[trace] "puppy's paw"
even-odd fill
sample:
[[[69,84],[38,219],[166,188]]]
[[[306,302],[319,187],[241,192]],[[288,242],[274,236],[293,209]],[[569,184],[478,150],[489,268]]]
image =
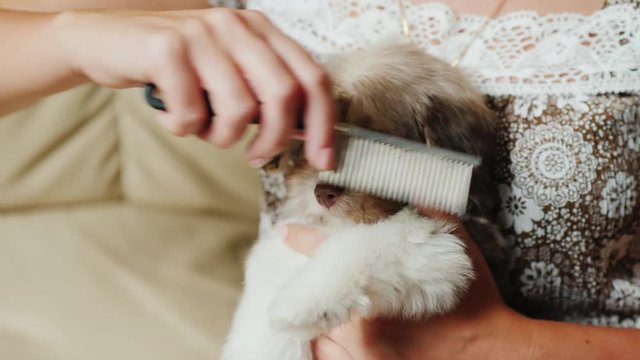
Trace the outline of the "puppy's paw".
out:
[[[445,232],[427,237],[408,239],[406,253],[402,256],[403,264],[394,268],[391,266],[383,267],[377,271],[381,278],[379,282],[389,284],[388,288],[383,287],[376,292],[375,303],[387,304],[387,309],[396,308],[391,314],[395,315],[399,313],[408,318],[445,313],[455,308],[461,296],[465,292],[474,276],[472,261],[465,251],[462,241],[453,235]],[[396,270],[395,278],[389,277]]]
[[[283,289],[280,295],[270,307],[270,319],[274,327],[293,333],[302,338],[310,339],[335,327],[349,320],[352,312],[356,312],[362,315],[366,314],[371,304],[369,297],[362,291],[358,291],[353,288],[346,288],[335,291],[318,287],[309,289],[315,285],[307,283],[305,287],[298,287],[291,283]]]
[[[359,249],[361,253],[368,249],[370,253],[366,268],[368,276],[366,288],[372,302],[370,315],[397,317],[412,319],[448,312],[456,306],[460,297],[465,291],[474,275],[471,259],[466,254],[464,242],[453,234],[453,226],[445,222],[422,217],[410,211],[402,211],[387,221],[374,225],[366,243],[360,244]]]

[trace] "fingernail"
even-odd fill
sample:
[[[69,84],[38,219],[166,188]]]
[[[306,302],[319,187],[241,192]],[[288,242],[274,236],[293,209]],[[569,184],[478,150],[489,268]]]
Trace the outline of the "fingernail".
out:
[[[315,156],[316,164],[320,169],[325,170],[330,170],[334,168],[334,149],[329,147],[330,148],[323,148],[318,151]]]
[[[253,168],[260,168],[269,163],[270,159],[258,158],[257,158],[249,161],[249,165]]]
[[[289,231],[289,227],[286,225],[282,225],[281,227],[280,225],[279,231],[283,239],[286,239]]]

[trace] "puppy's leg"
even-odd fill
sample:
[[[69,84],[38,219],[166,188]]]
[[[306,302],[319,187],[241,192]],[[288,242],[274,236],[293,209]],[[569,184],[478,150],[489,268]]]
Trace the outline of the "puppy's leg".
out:
[[[276,327],[296,332],[305,339],[326,331],[348,320],[352,311],[365,317],[383,316],[414,318],[447,311],[454,307],[460,294],[464,291],[473,275],[471,260],[466,254],[462,241],[450,233],[452,227],[441,221],[421,217],[411,210],[405,209],[386,220],[373,225],[359,225],[331,236],[323,243],[314,257],[295,277],[282,288],[270,311],[271,319]]]
[[[308,258],[298,254],[285,246],[277,232],[273,231],[260,239],[252,250],[246,262],[245,283],[243,294],[233,319],[231,330],[224,347],[222,356],[222,360],[311,360],[309,339],[303,340],[292,336],[288,332],[273,328],[268,317],[268,309],[270,304],[275,301],[280,288],[290,279],[292,275],[308,262]]]

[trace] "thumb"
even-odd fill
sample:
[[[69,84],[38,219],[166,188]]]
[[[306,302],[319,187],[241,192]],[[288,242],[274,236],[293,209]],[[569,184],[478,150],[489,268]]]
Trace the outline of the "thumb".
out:
[[[314,360],[353,360],[353,358],[346,349],[331,339],[325,336],[321,336],[312,342],[312,352],[314,356]]]
[[[290,224],[283,227],[281,231],[285,244],[294,250],[305,255],[310,256],[314,254],[316,250],[324,240],[325,236],[322,232],[312,227],[294,224]]]

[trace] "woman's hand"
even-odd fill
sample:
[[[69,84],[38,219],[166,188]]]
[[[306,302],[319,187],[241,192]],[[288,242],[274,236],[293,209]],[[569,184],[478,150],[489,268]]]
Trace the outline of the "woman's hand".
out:
[[[167,104],[168,112],[160,115],[160,122],[171,131],[179,135],[198,134],[221,147],[227,147],[238,141],[251,121],[259,115],[261,124],[259,133],[247,150],[247,158],[256,166],[260,166],[285,148],[293,131],[299,114],[303,114],[307,132],[307,155],[313,165],[324,170],[332,166],[332,134],[333,112],[329,81],[323,69],[298,45],[277,29],[268,19],[258,12],[226,9],[207,9],[176,12],[73,12],[61,15],[58,21],[59,38],[66,48],[70,63],[77,72],[97,83],[112,87],[125,87],[145,83],[154,83],[159,87]],[[207,90],[216,115],[211,128],[207,129],[206,108],[201,89]]]
[[[286,147],[300,114],[303,118],[306,132],[306,155],[312,165],[320,169],[329,169],[333,164],[333,133],[334,113],[329,79],[323,69],[302,48],[276,28],[266,17],[255,11],[216,8],[196,10],[160,12],[138,11],[74,11],[57,14],[40,14],[0,11],[0,41],[10,57],[6,67],[0,71],[7,84],[0,86],[0,108],[11,108],[14,100],[32,99],[87,81],[119,89],[153,82],[160,90],[169,112],[159,114],[160,123],[177,135],[196,134],[221,147],[231,146],[239,140],[248,124],[255,118],[260,118],[259,133],[249,146],[246,155],[253,165],[260,166]],[[210,128],[202,89],[207,91],[216,114]]]
[[[474,262],[477,276],[456,310],[450,313],[418,321],[406,321],[377,319],[369,320],[354,317],[351,322],[335,329],[315,340],[313,346],[314,354],[317,360],[403,360],[472,359],[476,360],[549,359],[582,360],[637,359],[640,348],[640,331],[633,329],[620,329],[589,326],[558,322],[529,319],[508,308],[502,301],[483,256],[457,219],[449,216],[448,220],[459,223],[455,234],[467,243],[467,251]],[[286,230],[285,241],[291,248],[310,256],[323,241],[323,235],[308,227],[290,225]],[[447,216],[431,211],[423,211],[426,216]]]
[[[530,339],[529,320],[517,314],[504,305],[485,262],[476,246],[470,241],[459,223],[458,235],[468,242],[468,252],[475,262],[477,277],[457,310],[452,313],[419,321],[406,321],[377,319],[370,320],[354,317],[351,322],[333,330],[316,340],[313,345],[315,355],[317,360],[369,359],[373,360],[404,359],[503,359],[523,358],[527,354]],[[323,235],[308,227],[290,225],[286,230],[285,243],[297,251],[310,256],[322,242]],[[435,212],[429,212],[429,216],[436,216]]]

